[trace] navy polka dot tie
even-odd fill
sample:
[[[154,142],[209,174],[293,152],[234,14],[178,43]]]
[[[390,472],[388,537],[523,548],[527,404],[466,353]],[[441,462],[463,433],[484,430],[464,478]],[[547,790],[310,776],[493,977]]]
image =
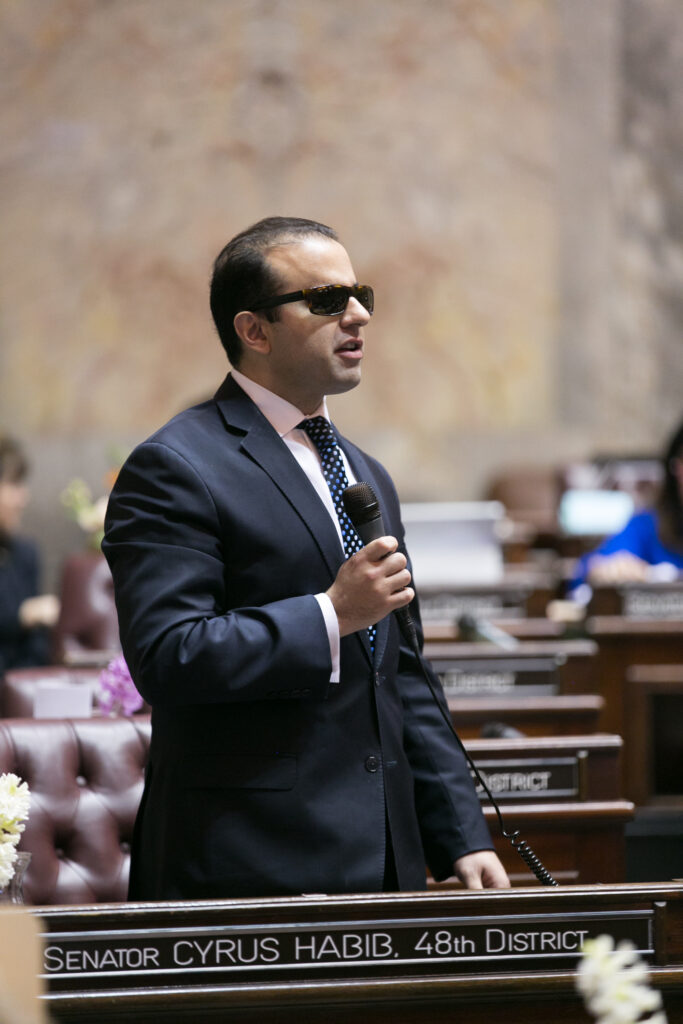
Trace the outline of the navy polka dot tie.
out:
[[[347,514],[342,499],[343,492],[348,486],[348,481],[336,435],[330,423],[325,417],[317,416],[302,421],[297,427],[306,431],[318,450],[321,461],[323,474],[330,492],[341,529],[344,551],[347,558],[361,550],[363,544]],[[374,625],[368,628],[371,649],[374,651],[376,628]]]

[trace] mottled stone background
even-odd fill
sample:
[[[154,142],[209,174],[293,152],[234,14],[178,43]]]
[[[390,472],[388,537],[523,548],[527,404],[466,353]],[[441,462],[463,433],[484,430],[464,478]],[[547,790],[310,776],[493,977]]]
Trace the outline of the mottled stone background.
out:
[[[48,577],[81,539],[59,505],[58,494],[72,476],[82,475],[99,494],[108,464],[180,408],[213,392],[228,368],[210,322],[206,289],[213,257],[232,234],[267,213],[318,217],[339,229],[360,279],[374,283],[378,298],[361,389],[330,404],[341,428],[387,463],[404,498],[477,498],[494,472],[514,463],[558,464],[599,451],[655,451],[683,411],[683,89],[683,6],[676,0],[197,0],[2,0],[0,339],[0,426],[24,438],[32,455],[34,499],[25,526],[45,543]]]

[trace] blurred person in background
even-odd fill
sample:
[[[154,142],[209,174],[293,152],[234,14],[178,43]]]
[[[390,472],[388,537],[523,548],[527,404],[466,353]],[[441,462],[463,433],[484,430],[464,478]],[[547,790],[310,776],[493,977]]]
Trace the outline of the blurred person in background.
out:
[[[50,663],[49,629],[56,623],[59,611],[59,601],[53,594],[39,594],[40,561],[37,547],[33,542],[17,534],[29,494],[27,483],[28,463],[22,448],[16,440],[0,433],[0,672],[12,668],[37,666]]]
[[[632,582],[675,580],[683,575],[683,421],[670,438],[662,458],[663,480],[659,498],[653,507],[635,513],[621,531],[603,541],[599,547],[579,560],[572,583],[573,592],[582,584],[606,586]]]

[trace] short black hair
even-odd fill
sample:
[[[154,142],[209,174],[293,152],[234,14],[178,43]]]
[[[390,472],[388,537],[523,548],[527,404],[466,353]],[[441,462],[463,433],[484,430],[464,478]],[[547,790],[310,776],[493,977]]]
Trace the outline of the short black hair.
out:
[[[222,344],[233,366],[238,367],[242,353],[241,341],[234,329],[234,318],[238,312],[250,309],[276,294],[280,282],[266,259],[269,250],[278,245],[293,242],[303,237],[319,234],[338,242],[338,236],[333,229],[316,221],[300,218],[274,216],[263,219],[236,235],[223,249],[214,262],[210,293],[211,312]],[[276,319],[277,311],[264,311],[269,320]]]
[[[28,460],[20,443],[9,435],[0,433],[0,482],[20,483],[27,477],[29,469]]]
[[[683,422],[681,422],[668,440],[662,459],[663,479],[658,503],[659,523],[659,536],[665,545],[677,551],[683,551],[683,500],[678,476],[673,467],[674,460],[683,459]]]

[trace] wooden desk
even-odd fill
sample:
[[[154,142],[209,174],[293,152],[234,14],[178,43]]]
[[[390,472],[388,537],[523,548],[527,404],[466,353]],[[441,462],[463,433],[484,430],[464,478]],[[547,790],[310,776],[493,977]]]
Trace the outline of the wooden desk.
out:
[[[522,565],[506,568],[502,580],[489,584],[421,585],[418,580],[421,614],[424,622],[436,621],[455,623],[460,615],[465,614],[487,618],[500,618],[543,617],[548,603],[557,593],[559,582],[557,575],[551,571]]]
[[[487,739],[468,739],[464,745],[475,764],[483,771],[490,789],[503,805],[508,802],[535,804],[550,800],[554,802],[605,801],[620,799],[622,795],[620,764],[624,742],[619,736],[603,734]],[[518,779],[504,777],[516,772],[522,773]],[[491,778],[495,773],[504,773],[503,777]],[[485,794],[480,794],[485,802]]]
[[[627,789],[639,806],[655,804],[675,808],[680,812],[683,807],[683,738],[680,725],[683,720],[683,647],[678,665],[633,666],[627,670],[625,700],[627,720],[629,724],[629,756],[625,765]]]
[[[635,777],[638,771],[629,772],[628,766],[632,758],[631,752],[634,741],[638,744],[641,731],[638,723],[626,709],[627,671],[635,665],[674,665],[681,662],[683,655],[683,620],[654,620],[627,618],[620,616],[596,616],[588,619],[586,625],[587,633],[598,645],[597,669],[600,693],[605,700],[599,723],[600,730],[623,735],[625,743],[624,770],[624,794],[635,801],[642,792]]]
[[[640,583],[624,584],[615,587],[597,586],[593,588],[593,595],[589,605],[589,614],[597,616],[618,615],[629,619],[652,620],[674,620],[683,621],[683,582],[671,582],[669,583]]]
[[[602,696],[588,694],[567,696],[492,698],[449,698],[448,703],[454,725],[462,739],[479,738],[483,726],[492,723],[503,723],[517,729],[528,737],[552,737],[582,735],[597,731],[600,718],[603,712],[604,702]]]
[[[513,652],[487,643],[425,643],[425,653],[442,679],[455,726],[462,738],[479,736],[482,726],[491,722],[502,722],[532,736],[584,734],[595,731],[603,711],[603,698],[593,691],[597,688],[595,669],[598,648],[592,641],[575,640],[571,641],[521,642]],[[533,673],[525,670],[524,665],[535,667],[539,685],[532,684]]]
[[[557,881],[564,884],[603,882],[623,882],[625,878],[625,824],[633,818],[634,805],[622,799],[620,761],[623,742],[619,736],[589,735],[579,736],[485,740],[468,740],[465,745],[500,808],[507,833],[517,830]],[[482,788],[478,787],[485,815],[499,855],[514,885],[533,885],[534,876],[501,832],[495,811]]]
[[[648,885],[587,886],[450,893],[436,892],[337,897],[312,896],[269,900],[34,908],[46,931],[44,958],[48,1009],[56,1022],[192,1022],[219,1021],[237,1024],[353,1024],[371,1020],[380,1024],[488,1024],[492,1019],[503,1024],[587,1024],[588,1018],[574,987],[581,942],[602,933],[629,939],[651,965],[651,983],[661,990],[670,1022],[683,1020],[683,886],[672,884]]]
[[[683,653],[683,620],[652,620],[628,618],[621,616],[593,616],[586,621],[586,634],[598,644],[597,670],[600,692],[605,699],[604,712],[600,722],[600,728],[608,732],[618,733],[628,739],[627,719],[624,706],[625,684],[627,669],[636,665],[675,664],[680,663]]]
[[[497,627],[503,630],[515,639],[522,640],[537,641],[558,640],[563,639],[566,631],[565,624],[553,621],[545,617],[533,617],[515,618],[495,617],[490,620]],[[423,623],[423,630],[425,643],[435,643],[462,642],[458,625],[455,621],[434,619]]]
[[[547,669],[546,676],[550,678],[549,673],[555,676],[556,692],[564,694],[585,694],[597,692],[597,644],[590,640],[550,640],[546,641],[521,641],[514,650],[505,649],[491,643],[425,642],[424,653],[442,679],[446,692],[449,697],[449,676],[468,674],[463,684],[470,688],[466,695],[462,687],[453,686],[450,691],[453,696],[490,696],[493,687],[496,697],[522,695],[522,687],[528,688],[524,680],[536,674],[540,683],[540,673],[544,665]],[[487,678],[488,683],[477,690],[475,677],[478,673]],[[497,684],[491,673],[499,673],[501,677]]]

